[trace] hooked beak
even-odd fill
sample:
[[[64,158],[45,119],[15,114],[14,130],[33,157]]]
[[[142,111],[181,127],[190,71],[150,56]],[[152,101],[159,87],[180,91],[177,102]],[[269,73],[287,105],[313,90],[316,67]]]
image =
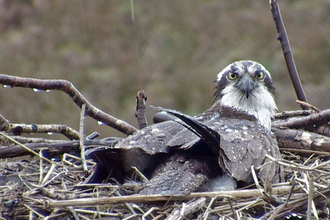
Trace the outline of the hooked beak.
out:
[[[254,81],[249,75],[250,74],[245,74],[237,84],[236,87],[240,89],[245,94],[246,98],[250,98],[249,97],[251,93],[257,86],[257,85]]]

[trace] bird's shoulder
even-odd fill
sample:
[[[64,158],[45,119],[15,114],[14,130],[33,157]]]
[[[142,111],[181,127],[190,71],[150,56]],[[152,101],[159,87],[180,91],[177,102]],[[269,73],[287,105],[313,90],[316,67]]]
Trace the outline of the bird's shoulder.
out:
[[[119,149],[131,149],[138,148],[144,151],[148,154],[152,155],[158,153],[168,153],[169,149],[167,145],[171,138],[181,131],[186,129],[185,127],[173,121],[165,121],[160,123],[152,125],[140,130],[124,139],[118,143],[115,147]]]

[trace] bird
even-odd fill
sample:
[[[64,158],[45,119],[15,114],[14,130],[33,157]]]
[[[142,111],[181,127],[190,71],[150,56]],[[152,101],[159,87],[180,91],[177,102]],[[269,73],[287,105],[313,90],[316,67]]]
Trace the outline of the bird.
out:
[[[282,158],[275,137],[271,130],[271,120],[277,110],[275,99],[275,88],[270,74],[262,64],[249,60],[241,60],[230,64],[217,74],[215,81],[214,101],[209,109],[196,116],[192,117],[174,110],[157,107],[154,109],[162,112],[155,116],[158,123],[142,129],[119,142],[109,150],[118,154],[114,161],[120,161],[120,166],[112,164],[109,170],[114,171],[120,167],[123,172],[121,181],[125,181],[125,176],[132,174],[131,167],[135,166],[150,179],[139,194],[186,194],[195,191],[233,190],[239,185],[253,183],[251,169],[256,169],[258,177],[263,181],[274,182],[280,181],[281,175],[281,170],[278,164],[274,163],[268,159],[267,154],[277,159]],[[92,152],[91,157],[98,157],[96,153]]]

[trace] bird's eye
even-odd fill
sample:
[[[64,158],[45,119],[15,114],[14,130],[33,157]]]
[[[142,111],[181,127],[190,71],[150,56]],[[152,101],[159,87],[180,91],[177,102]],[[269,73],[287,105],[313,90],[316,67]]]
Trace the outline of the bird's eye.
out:
[[[237,78],[238,74],[233,72],[230,72],[228,75],[228,79],[231,80],[235,80]]]
[[[255,78],[256,78],[260,80],[264,78],[264,73],[262,72],[258,72],[255,74]]]

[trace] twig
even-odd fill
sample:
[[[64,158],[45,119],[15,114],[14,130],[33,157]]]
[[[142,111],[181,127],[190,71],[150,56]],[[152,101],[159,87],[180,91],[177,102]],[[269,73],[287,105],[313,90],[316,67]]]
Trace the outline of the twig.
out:
[[[273,158],[272,156],[268,155],[265,156],[274,162],[275,162],[283,166],[288,167],[294,170],[298,170],[313,171],[317,171],[317,172],[330,174],[330,172],[318,169],[318,168],[322,168],[321,167],[329,164],[330,162],[330,160],[322,163],[320,165],[313,167],[312,168],[307,166],[303,165],[293,162],[286,160]]]
[[[51,164],[53,164],[53,161],[50,160],[46,158],[41,155],[40,155],[34,151],[24,145],[13,139],[7,135],[2,132],[0,132],[0,135],[4,136],[6,138],[16,144],[25,149],[25,150],[38,157],[41,158]]]
[[[262,188],[259,183],[257,176],[254,169],[254,165],[252,165],[251,168],[251,173],[256,186],[260,193],[261,196],[263,193]]]
[[[248,190],[223,191],[214,192],[194,193],[185,196],[179,195],[170,195],[172,196],[155,194],[156,195],[141,195],[119,196],[109,197],[91,198],[85,199],[63,200],[58,201],[54,200],[50,200],[47,202],[50,207],[61,207],[70,205],[74,206],[89,205],[93,205],[110,204],[128,202],[140,203],[147,202],[164,201],[168,201],[169,199],[173,201],[188,200],[195,198],[204,197],[211,198],[216,196],[220,197],[245,198],[256,196],[260,196],[260,191],[257,189],[252,189]],[[282,186],[278,187],[273,187],[273,194],[280,194],[288,192],[291,188],[291,186]]]
[[[47,181],[54,170],[56,166],[55,163],[53,163],[48,171],[41,184],[44,185],[46,181]]]
[[[288,195],[286,200],[285,203],[277,207],[273,213],[268,219],[271,220],[275,218],[278,214],[279,213],[288,205],[288,201],[289,202],[291,197],[294,190],[295,185],[295,181],[293,181],[292,184],[291,191],[290,189],[289,195]],[[260,218],[261,220],[265,218],[263,217]]]
[[[75,220],[79,220],[80,219],[75,210],[72,206],[68,206],[67,208],[69,211],[73,216]]]
[[[40,157],[39,174],[40,172],[39,177],[39,186],[42,182],[43,176],[43,160],[40,158],[43,156],[42,152],[44,151],[40,150],[39,153]]]
[[[308,103],[300,100],[296,100],[296,104],[297,103],[301,105],[306,106],[308,108],[312,109],[317,112],[321,112],[321,110],[315,106]]]
[[[281,151],[287,151],[299,153],[304,154],[317,154],[326,156],[330,156],[330,152],[317,151],[311,150],[300,149],[290,148],[280,148]]]
[[[228,198],[228,200],[230,207],[231,210],[235,220],[236,220],[240,219],[238,213],[238,211],[235,211],[233,207],[232,202],[230,198]]]
[[[143,181],[144,182],[146,183],[149,182],[148,178],[135,166],[130,167],[132,168]]]
[[[151,208],[146,212],[143,214],[142,219],[142,220],[146,220],[146,218],[148,215],[152,215],[152,212],[156,210],[160,210],[159,209],[158,207],[153,207]],[[154,219],[154,216],[152,216],[152,219]]]
[[[87,172],[87,166],[85,156],[84,136],[84,122],[86,109],[86,105],[82,103],[80,116],[79,131],[79,136],[80,150],[80,154],[82,165],[84,171]]]
[[[93,214],[91,215],[100,214],[101,216],[104,215],[102,216],[117,217],[121,217],[124,215],[121,213],[114,213],[102,212],[98,212],[90,210],[80,209],[76,209],[74,210],[78,213]]]
[[[29,206],[25,204],[23,204],[27,209],[31,211],[35,214],[43,219],[46,217],[44,216]]]
[[[9,133],[11,132],[15,135],[20,135],[23,133],[28,133],[26,134],[33,133],[60,133],[72,140],[73,139],[79,139],[79,133],[72,128],[68,127],[67,125],[55,124],[22,124],[24,123],[19,124],[15,123],[11,123],[0,114],[0,129],[1,131],[5,131]]]
[[[187,203],[183,203],[181,209],[175,208],[172,212],[166,219],[167,220],[177,220],[186,219],[189,215],[194,213],[201,209],[201,208],[205,206],[206,198],[202,197],[196,200],[190,201],[186,204]]]
[[[209,214],[211,209],[211,207],[216,199],[218,198],[216,197],[212,197],[211,200],[208,205],[204,213],[202,218],[204,219],[202,220],[207,220]]]
[[[29,78],[12,76],[3,74],[0,74],[0,84],[1,84],[13,87],[20,87],[36,89],[43,90],[60,90],[68,94],[80,108],[82,104],[86,104],[86,114],[98,121],[100,121],[105,124],[111,127],[116,129],[121,132],[128,135],[133,133],[137,131],[137,129],[131,125],[126,122],[116,118],[102,111],[94,106],[76,89],[72,83],[66,80],[45,80]]]
[[[277,34],[277,39],[280,41],[285,59],[290,76],[292,82],[298,99],[307,103],[308,102],[303,88],[301,83],[294,59],[287,33],[282,19],[280,9],[277,0],[269,0],[270,7],[275,24],[278,35]],[[301,104],[302,109],[306,110],[309,108]]]

